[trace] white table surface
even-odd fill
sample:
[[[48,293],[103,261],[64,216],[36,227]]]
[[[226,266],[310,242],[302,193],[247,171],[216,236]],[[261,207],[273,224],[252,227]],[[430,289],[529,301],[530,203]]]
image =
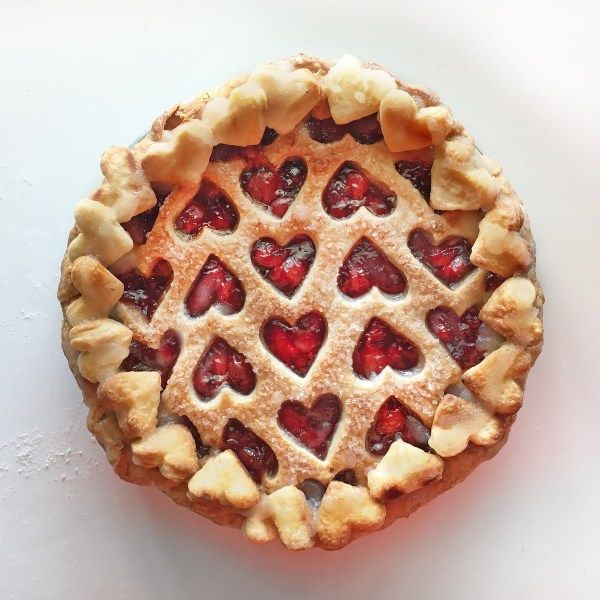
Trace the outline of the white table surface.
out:
[[[600,598],[599,369],[598,266],[600,234],[598,139],[600,105],[597,1],[497,2],[304,1],[124,2],[0,1],[0,198],[1,302],[0,535],[0,599],[154,599],[455,598]],[[85,410],[59,347],[59,309],[55,296],[60,261],[75,202],[92,189],[99,177],[98,158],[107,146],[130,143],[166,107],[260,63],[300,51],[333,58],[347,51],[381,63],[402,78],[432,86],[470,129],[483,151],[500,160],[529,211],[538,248],[539,273],[547,296],[545,349],[529,380],[526,401],[506,448],[464,482],[410,518],[337,552],[286,553],[279,545],[251,546],[237,531],[222,528],[179,508],[155,490],[128,485],[116,478],[85,428]]]

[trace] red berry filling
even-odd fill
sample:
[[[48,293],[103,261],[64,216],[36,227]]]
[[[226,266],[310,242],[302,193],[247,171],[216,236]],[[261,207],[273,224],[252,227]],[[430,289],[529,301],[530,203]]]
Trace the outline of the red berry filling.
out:
[[[427,201],[429,201],[431,192],[431,172],[432,164],[413,161],[399,161],[395,163],[396,169],[401,176],[410,181],[412,185],[416,188]]]
[[[231,449],[237,456],[254,480],[259,483],[265,474],[270,477],[274,476],[278,467],[278,461],[273,451],[267,443],[253,432],[236,419],[230,419],[225,426],[223,433],[223,444],[226,449]]]
[[[377,455],[384,455],[394,441],[400,439],[407,443],[418,447],[424,450],[428,449],[428,443],[430,432],[415,415],[396,398],[391,396],[381,406],[367,434],[366,441],[367,450]]]
[[[150,320],[158,307],[170,285],[173,278],[173,271],[169,263],[165,260],[161,259],[154,266],[152,272],[149,277],[145,277],[137,268],[117,276],[124,283],[124,292],[121,298],[123,302],[137,306],[145,317]]]
[[[313,363],[323,343],[327,330],[326,322],[322,315],[314,311],[299,318],[296,325],[291,326],[282,319],[272,319],[266,322],[263,327],[263,341],[272,354],[297,374],[302,377],[306,375]]]
[[[260,238],[253,246],[251,252],[251,259],[254,265],[261,274],[278,289],[287,296],[291,297],[302,283],[310,268],[315,256],[315,247],[311,239],[306,235],[298,235],[291,239],[286,246],[280,246],[273,238]]]
[[[210,448],[204,444],[201,438],[200,434],[198,430],[190,419],[186,416],[181,418],[181,424],[185,426],[190,432],[194,440],[196,447],[196,452],[199,457],[203,457],[209,454]]]
[[[178,334],[174,330],[169,330],[164,333],[157,350],[146,346],[136,340],[132,341],[129,354],[123,362],[121,368],[125,371],[159,371],[161,375],[161,382],[163,390],[166,385],[179,355],[181,346]]]
[[[340,481],[349,485],[355,486],[358,485],[358,480],[355,471],[352,469],[344,469],[336,474],[333,479],[337,481]]]
[[[283,217],[303,185],[307,175],[307,165],[301,158],[294,157],[288,159],[276,170],[268,163],[264,161],[251,166],[243,171],[240,177],[240,182],[243,189],[251,198],[266,206],[273,215],[279,218]]]
[[[406,280],[398,268],[386,258],[384,254],[366,238],[362,238],[353,248],[340,268],[337,281],[339,289],[348,296],[354,298],[364,295],[374,286],[378,287],[384,293],[393,295],[402,293],[406,286]]]
[[[262,138],[258,145],[249,146],[243,147],[224,144],[219,144],[214,147],[210,159],[211,162],[225,162],[236,159],[247,160],[254,160],[261,152],[261,147],[270,145],[277,137],[277,132],[270,128],[266,128]]]
[[[448,237],[438,245],[433,244],[428,235],[423,230],[416,230],[409,236],[408,246],[415,257],[429,268],[435,276],[450,286],[459,282],[475,268],[469,259],[471,251],[471,244],[464,238],[456,236]]]
[[[491,292],[498,288],[505,280],[505,278],[497,274],[492,272],[488,272],[486,276],[485,289],[487,292]]]
[[[480,328],[482,324],[478,317],[479,307],[470,307],[460,318],[451,308],[441,306],[429,311],[427,318],[427,322],[431,331],[446,347],[458,364],[465,370],[470,368],[479,363],[484,356],[477,346],[477,341]]]
[[[345,162],[340,168],[328,184],[323,193],[323,204],[326,211],[330,216],[336,219],[342,219],[351,216],[360,208],[364,206],[372,213],[378,216],[384,216],[390,214],[396,203],[396,195],[392,192],[386,191],[372,183],[366,175],[351,163]]]
[[[373,318],[363,332],[353,353],[353,368],[356,374],[362,378],[369,379],[379,374],[387,365],[397,371],[406,371],[415,367],[419,361],[419,352],[412,342],[389,327],[385,322],[378,318]]]
[[[341,407],[338,397],[332,394],[327,394],[319,397],[309,409],[297,401],[287,401],[282,404],[278,412],[278,424],[319,458],[323,461],[327,454],[332,437],[341,414]]]
[[[318,142],[327,144],[341,139],[346,133],[350,133],[357,142],[364,144],[372,144],[379,141],[383,138],[379,122],[377,118],[377,114],[373,114],[343,125],[336,124],[332,118],[320,119],[309,118],[307,122],[308,133],[311,138]]]
[[[160,193],[154,190],[157,200],[156,205],[144,212],[134,216],[129,222],[122,223],[122,227],[127,231],[135,245],[141,245],[146,242],[148,234],[152,229],[158,216],[160,209],[169,193]]]
[[[195,317],[203,315],[211,306],[216,305],[219,311],[226,315],[238,312],[245,303],[245,294],[241,282],[215,255],[209,255],[199,274],[187,295],[185,305],[190,316]]]
[[[220,338],[216,338],[208,350],[200,360],[197,365],[192,376],[194,388],[202,400],[209,400],[215,397],[223,387],[228,386],[235,391],[243,395],[248,395],[255,387],[256,379],[252,366],[247,361],[245,356],[231,347],[226,341]]]
[[[207,226],[214,230],[227,233],[234,230],[238,222],[238,214],[233,204],[220,189],[208,180],[204,180],[199,190],[196,194],[175,220],[175,228],[186,235],[197,236],[203,227]]]

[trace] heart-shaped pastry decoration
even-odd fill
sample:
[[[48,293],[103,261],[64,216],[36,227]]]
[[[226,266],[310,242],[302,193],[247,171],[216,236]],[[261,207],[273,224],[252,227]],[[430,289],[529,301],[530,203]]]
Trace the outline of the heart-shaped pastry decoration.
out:
[[[225,385],[242,395],[247,395],[254,389],[256,382],[256,377],[252,367],[244,355],[233,348],[222,338],[216,338],[205,353],[198,363],[193,373],[192,378],[194,388],[201,399],[206,401],[215,397]]]
[[[271,353],[298,375],[303,377],[307,374],[315,359],[324,341],[327,331],[326,321],[320,313],[313,311],[302,316],[298,319],[295,325],[291,326],[284,320],[279,318],[270,319],[264,325],[262,331],[264,343]]]
[[[391,295],[401,294],[406,289],[406,281],[400,270],[373,244],[363,237],[352,249],[340,269],[337,280],[339,289],[348,296],[354,298],[362,296],[368,292],[374,285],[383,293]]]
[[[243,286],[237,277],[214,255],[209,255],[194,283],[186,296],[185,305],[190,316],[199,317],[208,311],[213,304],[222,314],[232,314],[240,311],[244,304],[245,296]]]
[[[251,261],[264,278],[265,278],[285,295],[291,297],[302,283],[312,265],[315,255],[315,246],[308,235],[298,235],[291,239],[285,246],[280,246],[273,238],[261,238],[254,243],[251,252]]]
[[[327,454],[331,440],[341,415],[341,405],[338,397],[332,394],[325,394],[316,399],[309,409],[297,401],[287,401],[282,404],[278,412],[278,419],[279,425],[320,459],[324,460]]]
[[[323,193],[323,205],[327,213],[334,219],[342,219],[350,217],[363,206],[376,216],[385,216],[390,214],[396,205],[396,195],[391,191],[385,190],[375,183],[358,167],[350,162],[344,162],[329,182]]]
[[[134,269],[122,274],[118,275],[124,286],[124,292],[120,301],[136,306],[147,319],[151,320],[155,312],[165,295],[170,285],[173,278],[173,271],[169,263],[165,260],[159,260],[155,264],[151,273],[148,277],[144,276],[138,269]]]

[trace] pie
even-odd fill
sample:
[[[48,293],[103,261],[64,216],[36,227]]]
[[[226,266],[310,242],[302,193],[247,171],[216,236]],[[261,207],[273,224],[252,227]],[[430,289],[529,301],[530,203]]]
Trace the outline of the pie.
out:
[[[58,293],[64,311],[63,348],[88,405],[88,424],[117,474],[129,482],[155,485],[176,502],[221,524],[240,527],[248,538],[261,543],[278,537],[288,549],[336,549],[413,511],[458,482],[502,447],[522,402],[525,379],[541,349],[543,296],[534,271],[534,246],[522,205],[496,162],[479,153],[472,138],[430,91],[401,82],[379,67],[347,55],[334,63],[302,55],[267,66],[171,109],[154,122],[150,131],[130,148],[110,147],[101,158],[102,183],[91,195],[77,203]]]

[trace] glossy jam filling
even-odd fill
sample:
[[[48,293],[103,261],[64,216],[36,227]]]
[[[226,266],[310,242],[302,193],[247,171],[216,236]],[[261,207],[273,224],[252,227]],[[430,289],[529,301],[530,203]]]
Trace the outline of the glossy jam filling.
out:
[[[266,442],[252,431],[236,419],[230,419],[225,426],[222,439],[224,447],[233,451],[255,481],[259,483],[265,475],[271,477],[277,472],[278,462],[274,452]]]
[[[349,485],[355,486],[358,485],[358,480],[356,474],[354,470],[349,468],[343,470],[339,472],[334,476],[333,480],[340,481]]]
[[[224,340],[220,338],[216,338],[198,363],[192,375],[193,386],[200,398],[205,401],[212,399],[226,386],[243,395],[248,395],[254,388],[256,384],[256,377],[252,367],[244,355],[233,348]]]
[[[151,274],[147,277],[142,274],[138,269],[133,269],[125,273],[117,275],[124,285],[124,292],[121,298],[122,302],[136,306],[147,319],[150,320],[164,297],[173,279],[173,271],[169,263],[165,260],[159,260],[154,266]]]
[[[282,319],[277,318],[271,319],[264,324],[262,333],[264,342],[271,353],[299,376],[305,376],[312,365],[322,345],[326,335],[327,327],[324,317],[319,313],[313,311],[299,318],[295,325],[290,325]]]
[[[324,460],[327,454],[332,437],[341,414],[341,405],[338,397],[332,394],[321,395],[309,409],[297,401],[287,401],[282,404],[278,412],[278,421],[280,426],[294,437],[320,459]]]
[[[475,267],[470,261],[471,245],[465,238],[454,236],[444,239],[439,245],[435,245],[424,231],[416,230],[411,233],[408,242],[408,246],[415,257],[430,269],[434,275],[447,285],[457,284],[469,274]]]
[[[154,189],[157,200],[156,205],[144,212],[134,216],[129,222],[122,223],[122,227],[127,231],[135,245],[141,245],[145,243],[150,232],[153,228],[161,208],[169,193],[160,193]]]
[[[409,181],[418,190],[425,200],[429,201],[431,192],[431,172],[432,164],[423,162],[402,160],[395,163],[396,169],[400,175]]]
[[[323,193],[323,205],[326,211],[332,218],[339,219],[347,218],[354,214],[358,209],[364,206],[372,213],[378,216],[385,216],[390,214],[396,205],[396,197],[393,192],[385,190],[373,182],[365,173],[352,163],[346,162],[340,168],[329,182]]]
[[[284,246],[280,246],[273,238],[262,238],[255,242],[251,251],[251,260],[261,275],[285,295],[291,297],[302,283],[310,268],[315,256],[315,245],[307,235],[297,235]]]
[[[407,371],[415,367],[419,361],[419,351],[410,340],[395,331],[379,318],[372,318],[360,338],[353,354],[353,368],[356,374],[362,378],[369,379],[378,375],[388,366],[397,371]]]
[[[445,346],[462,369],[467,370],[482,361],[484,355],[477,345],[478,337],[482,323],[478,317],[479,307],[471,307],[459,317],[451,308],[441,306],[429,311],[427,318],[427,322],[430,330]]]
[[[185,305],[190,316],[199,317],[208,311],[213,304],[222,314],[229,315],[240,311],[245,301],[245,294],[241,282],[216,256],[210,255],[207,259],[194,283],[188,293],[185,301]]]
[[[267,127],[259,144],[245,147],[223,144],[219,144],[214,147],[210,159],[211,162],[227,162],[233,160],[241,160],[252,161],[256,159],[262,151],[262,147],[270,145],[277,137],[277,131]]]
[[[394,441],[400,439],[407,443],[418,447],[424,450],[428,450],[428,443],[430,432],[415,414],[414,414],[396,398],[391,395],[380,408],[367,434],[366,445],[368,451],[377,455],[384,455]]]
[[[383,137],[378,119],[377,114],[373,114],[340,126],[332,118],[320,119],[315,119],[311,117],[307,120],[307,129],[310,137],[320,143],[328,144],[340,140],[347,132],[358,142],[364,144],[373,144],[383,139]]]
[[[338,276],[338,288],[346,295],[353,298],[359,297],[367,293],[374,286],[378,287],[384,293],[393,295],[402,293],[406,287],[406,280],[398,268],[375,246],[369,240],[362,238],[353,248],[342,264]]]
[[[488,292],[492,292],[500,286],[506,279],[498,274],[492,272],[488,272],[486,276],[485,285],[485,290]]]

